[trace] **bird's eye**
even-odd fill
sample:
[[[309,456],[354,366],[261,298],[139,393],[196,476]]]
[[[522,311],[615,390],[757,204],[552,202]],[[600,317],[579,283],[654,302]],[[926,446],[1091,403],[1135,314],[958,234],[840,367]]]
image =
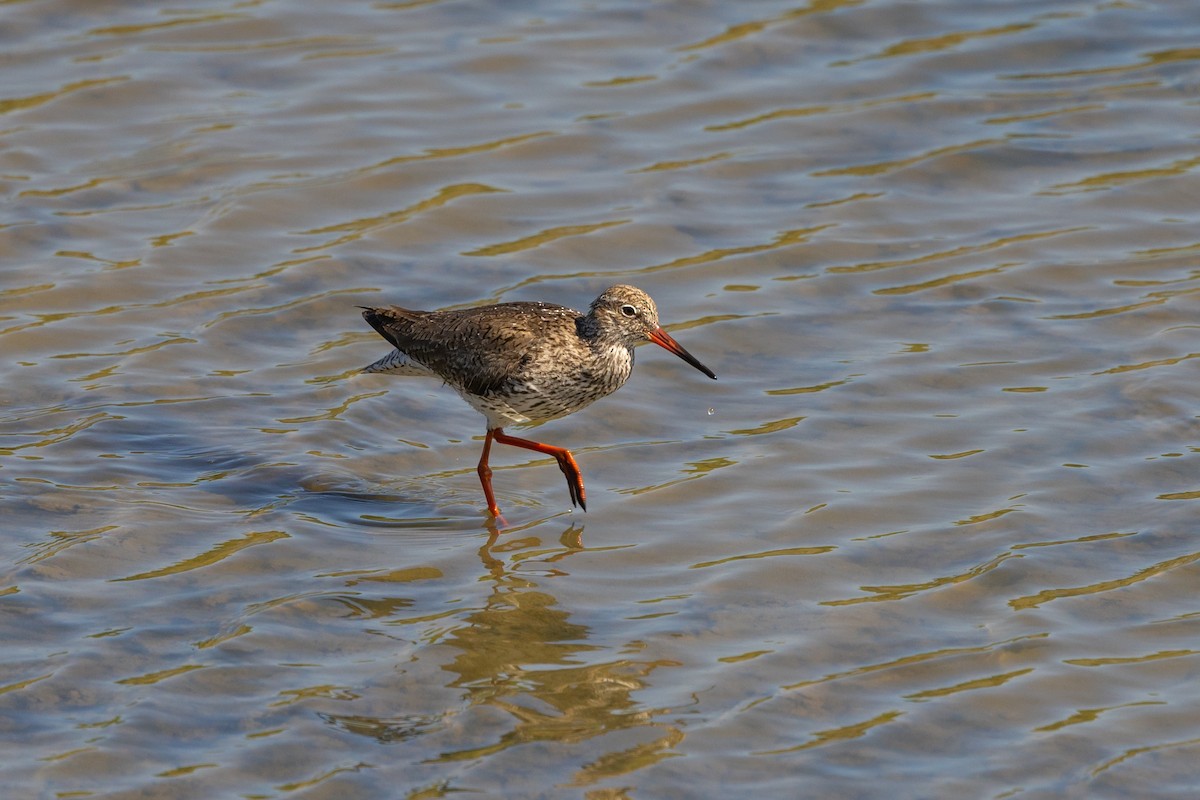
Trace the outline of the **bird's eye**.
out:
[[[629,304],[625,304],[620,307],[620,312],[625,316],[631,318],[637,316],[637,310],[635,306]]]

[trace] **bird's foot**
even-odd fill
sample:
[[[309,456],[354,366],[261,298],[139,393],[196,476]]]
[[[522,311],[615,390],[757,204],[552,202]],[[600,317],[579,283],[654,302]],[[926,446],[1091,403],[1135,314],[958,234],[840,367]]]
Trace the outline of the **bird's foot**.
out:
[[[566,479],[573,506],[578,506],[586,513],[586,494],[580,469],[569,451],[563,449],[560,454],[555,454],[558,464]]]

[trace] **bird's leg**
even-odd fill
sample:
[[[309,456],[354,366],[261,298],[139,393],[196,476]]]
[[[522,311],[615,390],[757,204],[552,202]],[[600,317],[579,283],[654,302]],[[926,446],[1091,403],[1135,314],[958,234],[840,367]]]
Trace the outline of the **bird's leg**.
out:
[[[487,432],[489,437],[500,443],[527,449],[554,457],[566,478],[573,505],[577,505],[586,512],[586,495],[580,470],[572,454],[568,449],[507,435],[500,427]],[[485,458],[487,453],[488,441],[485,445]],[[491,487],[485,486],[485,492]]]
[[[501,429],[487,430],[483,450],[477,466],[477,470],[488,506],[489,513],[498,518],[500,517],[500,511],[496,502],[491,484],[492,471],[488,463],[493,436]]]

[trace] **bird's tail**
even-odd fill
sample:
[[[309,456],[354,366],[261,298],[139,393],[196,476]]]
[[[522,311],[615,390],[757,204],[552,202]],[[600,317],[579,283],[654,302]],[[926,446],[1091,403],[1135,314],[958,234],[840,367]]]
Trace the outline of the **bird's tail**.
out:
[[[428,376],[433,374],[429,369],[412,360],[398,349],[395,349],[383,357],[360,370],[364,373],[386,373],[396,375],[421,376]]]

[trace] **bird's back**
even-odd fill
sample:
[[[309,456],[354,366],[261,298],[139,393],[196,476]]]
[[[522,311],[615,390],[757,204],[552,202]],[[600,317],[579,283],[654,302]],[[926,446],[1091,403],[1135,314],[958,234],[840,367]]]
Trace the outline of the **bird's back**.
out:
[[[374,329],[406,356],[457,388],[481,395],[497,390],[507,381],[520,375],[537,360],[538,354],[552,347],[569,348],[576,338],[575,321],[581,314],[569,308],[544,303],[518,302],[448,311],[431,312],[392,307],[364,309],[363,317]]]
[[[488,419],[489,427],[543,421],[567,415],[614,391],[624,383],[632,370],[632,353],[626,346],[597,347],[581,336],[576,322],[584,315],[572,309],[548,303],[519,302],[432,313],[395,307],[364,309],[363,317],[382,336],[396,347],[396,351],[372,365],[368,370],[439,376]]]

